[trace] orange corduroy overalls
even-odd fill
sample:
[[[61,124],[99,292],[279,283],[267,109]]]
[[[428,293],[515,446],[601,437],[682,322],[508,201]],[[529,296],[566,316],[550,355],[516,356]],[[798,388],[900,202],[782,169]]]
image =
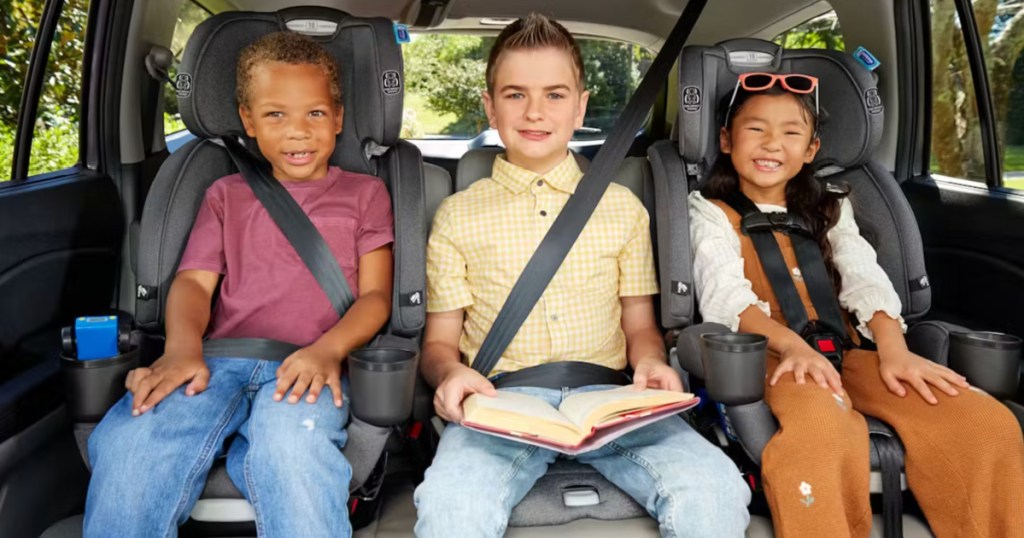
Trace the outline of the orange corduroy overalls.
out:
[[[906,450],[905,468],[908,485],[921,507],[933,532],[939,537],[990,538],[1024,537],[1024,439],[1018,422],[1005,406],[981,391],[961,389],[955,398],[933,388],[939,405],[928,404],[913,388],[905,384],[908,394],[902,398],[890,392],[880,377],[878,352],[856,349],[845,352],[841,376],[846,394],[842,398],[810,381],[798,386],[792,373],[784,375],[774,387],[766,385],[765,399],[781,426],[762,453],[762,477],[777,537],[867,537],[871,530],[871,508],[869,502],[869,438],[863,413],[881,419],[895,428]],[[771,305],[771,317],[782,324],[786,323],[750,238],[741,232],[741,216],[724,202],[713,200],[727,215],[740,240],[745,276],[752,284],[754,294]],[[791,271],[798,266],[789,236],[776,232],[775,236]],[[793,279],[810,319],[817,318],[802,279]],[[768,379],[781,360],[777,354],[769,352],[767,362]]]

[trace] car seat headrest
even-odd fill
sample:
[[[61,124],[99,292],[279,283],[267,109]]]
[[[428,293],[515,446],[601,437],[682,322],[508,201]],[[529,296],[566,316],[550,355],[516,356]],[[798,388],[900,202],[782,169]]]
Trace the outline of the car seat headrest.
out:
[[[822,145],[814,163],[816,169],[821,170],[830,167],[848,168],[862,164],[871,159],[880,140],[883,126],[883,107],[873,75],[851,56],[842,52],[818,49],[784,49],[774,43],[757,39],[743,38],[724,41],[713,46],[687,46],[681,54],[679,76],[680,100],[678,123],[680,152],[686,164],[698,166],[694,171],[702,181],[719,153],[719,126],[716,111],[722,99],[727,99],[735,87],[738,75],[747,72],[770,72],[801,73],[816,76],[819,80],[818,93],[825,120],[820,130]]]
[[[282,30],[296,31],[310,36],[325,47],[338,63],[345,109],[343,129],[330,163],[352,171],[374,173],[369,158],[398,141],[402,121],[403,87],[402,54],[394,34],[392,21],[384,18],[360,18],[329,8],[301,7],[269,13],[249,12],[226,12],[215,15],[199,25],[187,43],[175,83],[181,118],[189,130],[200,137],[245,136],[235,96],[237,59],[244,48],[262,36]]]

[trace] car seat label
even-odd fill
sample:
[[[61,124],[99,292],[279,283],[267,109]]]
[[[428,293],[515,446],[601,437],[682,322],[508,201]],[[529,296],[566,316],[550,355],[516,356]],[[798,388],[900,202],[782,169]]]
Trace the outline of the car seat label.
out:
[[[403,24],[397,24],[397,23],[393,25],[396,42],[400,44],[410,43],[411,39],[407,26]]]
[[[394,70],[388,70],[383,72],[382,77],[382,90],[385,95],[395,95],[401,93],[402,89],[401,77],[398,71]]]
[[[413,291],[415,292],[400,295],[400,306],[420,306],[423,302],[423,296],[421,291]]]
[[[872,115],[881,113],[883,110],[883,106],[881,98],[876,87],[865,90],[865,104],[868,111]]]
[[[682,90],[682,106],[684,111],[688,113],[695,113],[700,111],[701,107],[701,96],[700,89],[695,86],[688,86]]]
[[[186,98],[190,96],[192,92],[192,78],[190,74],[186,73],[178,73],[175,78],[175,92],[177,97],[182,98]]]

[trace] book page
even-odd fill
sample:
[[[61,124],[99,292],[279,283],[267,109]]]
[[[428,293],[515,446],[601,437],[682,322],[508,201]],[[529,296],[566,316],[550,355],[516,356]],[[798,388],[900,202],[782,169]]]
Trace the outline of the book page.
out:
[[[577,425],[581,430],[589,432],[593,427],[632,411],[665,405],[671,403],[693,399],[693,394],[653,389],[636,390],[633,386],[624,386],[613,389],[574,394],[566,398],[559,407],[562,414]]]
[[[463,402],[464,422],[479,424],[529,434],[542,435],[555,439],[579,438],[581,433],[576,426],[551,405],[541,399],[523,394],[499,391],[494,398],[480,394],[472,394]]]

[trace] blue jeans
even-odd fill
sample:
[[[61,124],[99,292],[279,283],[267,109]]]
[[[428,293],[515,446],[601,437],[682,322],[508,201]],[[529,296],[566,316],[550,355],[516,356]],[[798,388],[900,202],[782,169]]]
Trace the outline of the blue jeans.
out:
[[[227,451],[227,469],[231,480],[254,506],[258,536],[280,537],[289,536],[329,537],[352,535],[346,506],[351,469],[340,450],[347,438],[348,400],[341,409],[335,407],[330,389],[326,387],[315,404],[277,402],[272,399],[279,362],[232,358],[206,359],[211,375],[207,390],[189,398],[182,386],[145,414],[132,418],[130,392],[111,408],[89,439],[89,453],[93,471],[86,503],[84,537],[118,536],[149,537],[175,536],[200,495],[213,461],[224,453],[225,438],[237,432]]]
[[[579,461],[590,465],[633,498],[658,520],[662,537],[742,537],[749,521],[747,509],[751,494],[734,463],[720,450],[703,438],[679,417],[673,416],[630,433],[598,449],[576,456]],[[478,538],[503,536],[511,511],[528,492],[556,458],[557,452],[480,433],[451,423],[443,432],[437,453],[414,497],[419,517],[414,532],[421,538],[464,536]],[[557,390],[527,387],[501,389],[538,396],[556,407],[567,396],[573,393],[612,388],[598,385],[574,389]]]

